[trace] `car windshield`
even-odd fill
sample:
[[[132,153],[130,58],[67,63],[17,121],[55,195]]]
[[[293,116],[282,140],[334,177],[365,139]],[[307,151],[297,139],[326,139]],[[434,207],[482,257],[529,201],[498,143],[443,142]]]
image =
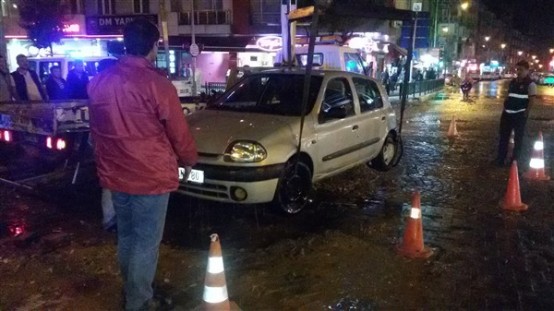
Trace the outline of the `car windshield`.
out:
[[[296,74],[268,74],[261,73],[251,75],[240,81],[231,91],[227,93],[212,105],[209,109],[222,110],[228,110],[244,112],[271,114],[289,116],[300,116],[301,112],[304,75]],[[313,107],[322,83],[323,77],[319,76],[311,76],[309,96],[306,114],[310,113]]]

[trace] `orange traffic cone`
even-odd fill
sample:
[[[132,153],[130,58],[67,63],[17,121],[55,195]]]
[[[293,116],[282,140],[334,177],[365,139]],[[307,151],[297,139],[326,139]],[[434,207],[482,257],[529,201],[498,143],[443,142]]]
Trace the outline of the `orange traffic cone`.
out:
[[[524,173],[524,178],[530,180],[534,180],[545,181],[550,180],[550,176],[546,175],[545,171],[544,150],[544,146],[542,132],[539,132],[539,136],[537,142],[536,140],[534,144],[532,157],[530,161],[530,169],[525,175]]]
[[[403,239],[401,244],[397,246],[397,252],[401,255],[411,258],[429,258],[433,253],[431,249],[424,246],[423,235],[423,229],[421,217],[420,198],[420,192],[415,192],[412,197],[412,205],[410,215],[404,233]]]
[[[502,207],[506,210],[513,211],[518,211],[516,212],[524,211],[528,209],[528,205],[522,203],[521,199],[518,174],[517,161],[513,161],[511,167],[510,172],[507,189],[504,199],[502,203]]]
[[[210,237],[211,241],[206,275],[205,280],[205,284],[203,296],[203,305],[202,310],[209,311],[227,311],[231,310],[230,301],[229,303],[224,271],[224,267],[220,242],[217,234],[212,234]]]
[[[448,138],[456,138],[458,135],[458,133],[456,125],[456,116],[454,116],[451,121],[447,135]]]

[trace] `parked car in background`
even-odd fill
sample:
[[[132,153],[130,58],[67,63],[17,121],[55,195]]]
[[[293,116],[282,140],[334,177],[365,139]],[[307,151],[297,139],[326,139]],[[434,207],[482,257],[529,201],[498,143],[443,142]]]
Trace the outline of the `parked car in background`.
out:
[[[308,102],[306,107],[301,142],[298,150],[302,112],[302,102],[305,74],[305,69],[282,69],[255,73],[244,78],[205,109],[188,116],[189,125],[196,139],[199,156],[198,164],[194,167],[187,181],[182,181],[179,191],[184,194],[209,200],[242,204],[271,202],[282,211],[289,214],[297,213],[308,204],[313,183],[345,171],[355,166],[365,163],[378,170],[388,170],[395,164],[398,154],[397,122],[395,113],[382,86],[376,81],[363,75],[344,71],[314,71],[311,77]],[[180,173],[181,178],[185,169],[181,168]]]
[[[554,73],[543,73],[545,74],[541,74],[538,80],[538,84],[542,85],[553,86],[554,86]]]

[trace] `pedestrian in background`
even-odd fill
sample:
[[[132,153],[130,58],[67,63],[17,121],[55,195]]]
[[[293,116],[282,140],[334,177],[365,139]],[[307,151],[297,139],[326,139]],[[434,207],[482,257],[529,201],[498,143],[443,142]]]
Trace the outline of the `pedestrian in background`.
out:
[[[504,103],[504,108],[501,116],[500,125],[500,135],[498,149],[498,154],[495,162],[497,166],[504,166],[508,149],[508,145],[512,130],[514,131],[514,147],[512,159],[510,159],[510,163],[514,160],[518,160],[521,151],[526,123],[530,110],[534,105],[536,99],[537,87],[529,75],[529,64],[525,59],[516,64],[517,77],[510,82],[509,87],[508,96]]]
[[[0,102],[9,102],[13,100],[18,98],[17,94],[16,94],[13,80],[9,72],[6,61],[0,53]]]
[[[47,100],[47,96],[45,91],[36,72],[30,69],[28,60],[26,56],[21,54],[16,57],[16,59],[18,66],[17,70],[11,73],[14,83],[17,95],[19,100],[28,101],[38,101],[42,100],[45,101]]]
[[[68,98],[66,85],[66,81],[62,77],[61,70],[61,66],[52,66],[50,69],[50,75],[46,82],[46,87],[48,95],[50,100],[63,100]]]
[[[469,99],[469,94],[472,88],[473,84],[470,78],[466,75],[463,82],[460,84],[460,88],[462,92],[463,96],[463,101],[468,101]]]
[[[155,25],[144,19],[136,19],[125,26],[124,39],[127,55],[120,59],[117,64],[97,75],[91,82],[89,88],[91,116],[90,125],[93,137],[97,168],[101,186],[110,190],[117,217],[118,256],[124,287],[126,310],[144,310],[154,306],[152,284],[156,271],[159,248],[165,223],[169,194],[178,189],[178,162],[187,168],[184,179],[197,159],[196,145],[181,109],[176,89],[166,77],[159,74],[153,64],[156,58],[160,33]]]
[[[69,98],[74,99],[88,99],[87,91],[87,87],[89,82],[88,74],[85,70],[83,61],[77,59],[74,63],[74,68],[68,73],[67,78],[67,86]]]
[[[384,70],[381,75],[381,81],[383,85],[385,88],[387,95],[390,95],[390,77],[389,73],[387,69],[384,69]]]

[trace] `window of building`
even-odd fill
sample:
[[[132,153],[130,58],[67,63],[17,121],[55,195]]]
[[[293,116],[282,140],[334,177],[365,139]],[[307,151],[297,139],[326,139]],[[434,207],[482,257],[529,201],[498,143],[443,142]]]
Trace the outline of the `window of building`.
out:
[[[97,0],[97,1],[98,14],[108,15],[115,14],[115,0]]]
[[[137,14],[142,14],[149,13],[149,7],[150,1],[148,0],[133,0],[134,13]]]
[[[281,0],[251,0],[251,12],[253,24],[276,25],[280,25]]]
[[[81,7],[82,9],[81,0],[69,0],[69,6],[72,14],[78,14],[82,13]]]
[[[211,10],[213,11],[218,10],[222,10],[223,8],[222,0],[199,0],[195,1],[195,9],[198,10]]]

